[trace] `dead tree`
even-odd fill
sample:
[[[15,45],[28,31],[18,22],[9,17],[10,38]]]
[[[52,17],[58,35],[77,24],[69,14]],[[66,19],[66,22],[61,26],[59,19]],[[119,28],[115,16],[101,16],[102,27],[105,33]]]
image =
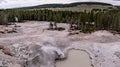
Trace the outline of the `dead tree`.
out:
[[[49,29],[53,29],[53,23],[51,21],[49,24]]]
[[[57,24],[58,23],[54,22],[54,28],[57,29],[58,27],[57,28]]]

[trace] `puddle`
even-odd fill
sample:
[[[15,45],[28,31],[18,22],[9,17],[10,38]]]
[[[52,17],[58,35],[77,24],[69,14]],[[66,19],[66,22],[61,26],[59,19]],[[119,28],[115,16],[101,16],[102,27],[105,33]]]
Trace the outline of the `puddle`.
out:
[[[89,56],[86,52],[78,50],[71,50],[68,55],[68,58],[67,59],[62,61],[58,61],[56,64],[56,67],[92,67],[90,61]]]

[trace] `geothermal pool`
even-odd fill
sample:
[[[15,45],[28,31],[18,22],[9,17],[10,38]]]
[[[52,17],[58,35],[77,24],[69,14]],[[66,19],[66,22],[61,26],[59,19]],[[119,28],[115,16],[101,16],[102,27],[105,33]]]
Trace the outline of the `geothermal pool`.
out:
[[[68,54],[68,58],[65,60],[58,61],[56,64],[56,67],[92,67],[91,64],[89,56],[86,52],[78,50],[70,50]]]

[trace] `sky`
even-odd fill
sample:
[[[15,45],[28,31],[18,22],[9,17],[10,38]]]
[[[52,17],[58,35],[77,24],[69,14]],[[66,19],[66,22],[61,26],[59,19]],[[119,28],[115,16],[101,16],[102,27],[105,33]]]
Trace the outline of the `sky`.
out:
[[[45,4],[58,3],[64,3],[62,4],[66,3],[79,2],[89,2],[87,1],[91,2],[95,2],[93,1],[98,2],[102,2],[109,3],[115,5],[120,5],[120,0],[0,0],[0,9],[12,8],[19,7],[32,6]]]

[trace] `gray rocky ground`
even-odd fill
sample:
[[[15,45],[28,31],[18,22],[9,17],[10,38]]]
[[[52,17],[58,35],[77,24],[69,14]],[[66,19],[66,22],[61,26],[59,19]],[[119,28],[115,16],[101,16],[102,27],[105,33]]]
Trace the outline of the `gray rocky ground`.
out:
[[[49,26],[49,22],[43,22],[33,21],[29,21],[25,23],[19,23],[16,25],[22,26],[17,28],[17,33],[8,33],[0,34],[0,45],[2,45],[11,50],[8,51],[13,55],[11,56],[10,56],[4,53],[2,48],[1,50],[0,48],[0,67],[55,67],[56,59],[64,59],[68,57],[69,57],[68,54],[69,50],[75,49],[73,50],[79,50],[87,53],[89,57],[90,63],[92,67],[120,67],[120,35],[117,34],[115,35],[107,31],[97,31],[90,34],[87,34],[81,33],[73,35],[69,35],[68,28],[69,30],[69,26],[70,25],[61,23],[57,25],[65,28],[67,29],[63,31],[55,31],[47,30],[47,29]],[[80,59],[79,61],[81,61]],[[84,58],[83,59],[84,61]]]

